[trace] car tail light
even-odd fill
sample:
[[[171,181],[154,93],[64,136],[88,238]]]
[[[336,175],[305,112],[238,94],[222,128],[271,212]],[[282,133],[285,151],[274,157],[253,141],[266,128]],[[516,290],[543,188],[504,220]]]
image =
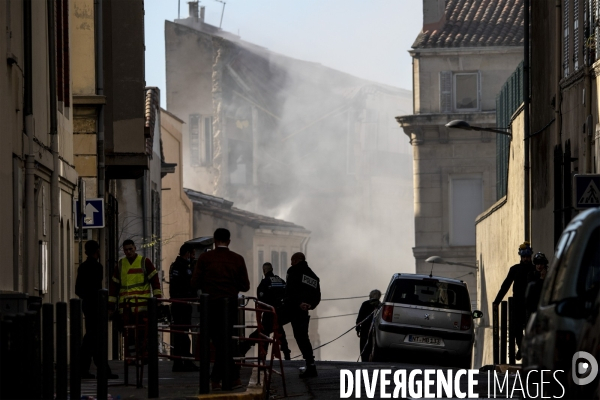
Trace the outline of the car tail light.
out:
[[[393,316],[393,305],[384,305],[382,311],[382,319],[387,322],[392,322]]]
[[[575,334],[570,331],[556,331],[556,337],[554,359],[554,364],[556,368],[561,368],[568,369],[571,365],[572,358],[576,348],[575,338]]]
[[[472,322],[472,318],[470,314],[463,314],[462,313],[461,318],[460,330],[469,330],[471,327]]]

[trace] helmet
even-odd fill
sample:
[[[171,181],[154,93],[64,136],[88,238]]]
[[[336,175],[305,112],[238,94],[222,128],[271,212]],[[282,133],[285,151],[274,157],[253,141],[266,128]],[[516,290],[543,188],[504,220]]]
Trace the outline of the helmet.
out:
[[[549,263],[547,258],[546,257],[544,253],[539,252],[535,254],[535,255],[533,258],[533,264],[538,265],[546,265]]]
[[[519,248],[518,254],[521,256],[531,256],[533,253],[533,251],[530,245],[530,242],[526,241],[527,242],[522,242],[524,243],[520,245]]]

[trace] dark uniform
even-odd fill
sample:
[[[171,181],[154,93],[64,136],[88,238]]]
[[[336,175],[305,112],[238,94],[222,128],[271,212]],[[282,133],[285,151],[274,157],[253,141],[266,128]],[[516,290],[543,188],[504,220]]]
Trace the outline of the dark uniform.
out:
[[[85,319],[85,335],[82,342],[80,368],[83,374],[89,373],[92,357],[94,360],[94,364],[98,366],[97,340],[98,326],[98,291],[102,289],[103,271],[103,267],[96,258],[88,256],[87,260],[79,265],[77,275],[75,289],[76,295],[82,299],[82,309]],[[107,374],[112,375],[110,368],[107,366]]]
[[[301,353],[306,361],[307,365],[314,364],[314,358],[312,346],[308,334],[310,317],[308,312],[300,308],[301,303],[306,303],[310,305],[310,310],[315,309],[321,300],[320,283],[319,279],[315,273],[311,270],[306,261],[301,261],[288,268],[286,290],[282,310],[279,316],[281,326],[291,322],[294,335]]]
[[[191,280],[193,269],[189,260],[177,255],[176,260],[171,264],[169,273],[170,291],[170,297],[174,299],[189,299],[197,297],[196,292],[191,286]],[[192,305],[188,304],[171,303],[171,313],[173,321],[173,329],[177,330],[188,331],[191,324]],[[191,357],[190,348],[191,341],[187,334],[173,334],[173,343],[174,341],[173,356]],[[174,370],[182,364],[180,360],[175,360]],[[186,327],[179,327],[176,325],[186,325]]]
[[[371,343],[369,333],[373,319],[373,311],[379,307],[381,303],[378,299],[370,299],[370,300],[363,302],[360,308],[356,322],[356,330],[360,336],[360,344],[361,358],[363,362],[369,361],[369,357],[371,350]],[[362,324],[358,324],[364,320],[365,320]]]
[[[507,293],[511,285],[513,286],[513,299],[515,306],[514,315],[516,328],[515,331],[515,339],[520,350],[523,334],[523,329],[526,322],[526,298],[525,298],[527,287],[535,272],[535,266],[530,262],[522,262],[511,267],[507,276],[502,284],[494,303],[499,304]]]
[[[274,307],[276,311],[281,308],[283,299],[285,295],[286,282],[270,270],[261,281],[257,289],[258,300]],[[279,323],[279,332],[280,336],[281,350],[284,354],[286,360],[290,360],[290,352],[283,324]],[[264,313],[262,317],[263,333],[269,336],[273,331],[273,314],[269,313]],[[244,341],[240,346],[240,353],[245,354],[254,344],[254,342],[248,341]],[[248,337],[253,338],[258,338],[258,331],[255,331]]]

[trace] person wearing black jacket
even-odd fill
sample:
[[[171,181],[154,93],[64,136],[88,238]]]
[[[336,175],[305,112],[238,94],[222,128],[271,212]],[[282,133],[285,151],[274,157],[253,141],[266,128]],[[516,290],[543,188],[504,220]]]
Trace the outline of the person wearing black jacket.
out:
[[[363,302],[360,308],[356,322],[356,329],[357,335],[360,339],[360,348],[361,360],[365,362],[369,361],[371,342],[369,333],[373,319],[373,313],[380,305],[381,292],[377,289],[370,291],[369,300]]]
[[[257,288],[257,292],[258,300],[274,307],[276,312],[281,308],[284,295],[285,295],[286,283],[283,279],[273,273],[273,268],[271,263],[267,262],[262,265],[264,277]],[[290,360],[290,352],[284,328],[280,325],[278,331],[280,335],[281,350],[284,355],[284,360]],[[273,332],[273,313],[263,313],[262,317],[263,333],[268,336]],[[254,342],[250,341],[243,341],[240,345],[240,354],[244,355],[254,346]],[[251,338],[258,338],[258,329],[248,336]],[[265,352],[268,346],[265,342]]]
[[[78,268],[75,289],[75,294],[82,299],[82,310],[84,315],[85,327],[85,334],[82,341],[80,364],[81,379],[93,379],[96,377],[89,372],[91,362],[93,357],[94,363],[98,367],[98,350],[97,346],[98,320],[98,291],[102,289],[103,273],[104,268],[99,261],[100,255],[100,247],[98,241],[90,240],[85,243],[85,253],[87,257],[86,261],[82,262]],[[109,366],[107,365],[107,373],[109,379],[118,379],[118,375],[112,373]]]
[[[521,360],[521,346],[523,335],[523,329],[526,322],[526,299],[525,297],[528,284],[533,275],[535,268],[532,262],[532,256],[533,252],[528,241],[519,246],[519,254],[521,258],[520,263],[511,267],[508,274],[501,287],[493,303],[495,305],[499,304],[507,293],[511,285],[513,286],[513,299],[515,307],[514,314],[515,324],[516,328],[514,332],[518,348],[519,348],[515,356],[517,360]]]
[[[173,299],[187,299],[196,298],[197,296],[191,285],[191,280],[193,269],[190,264],[191,254],[194,250],[192,245],[188,244],[183,244],[175,261],[171,264],[169,272],[170,296]],[[183,304],[175,302],[171,304],[171,313],[173,321],[173,329],[187,332],[191,323],[192,306],[189,304]],[[190,350],[190,337],[186,334],[173,334],[173,356],[192,357]],[[197,371],[198,367],[190,360],[185,360],[175,359],[172,369],[173,372],[182,372]]]
[[[548,260],[544,253],[538,252],[533,258],[533,263],[535,266],[535,271],[528,285],[526,296],[527,306],[526,304],[527,312],[527,316],[526,321],[529,321],[530,316],[536,311],[541,295],[543,284],[548,268]]]
[[[305,254],[298,252],[291,256],[291,267],[288,269],[286,289],[282,310],[279,316],[281,325],[291,322],[295,339],[306,363],[306,368],[300,374],[301,378],[315,377],[318,375],[314,360],[313,349],[308,334],[310,317],[308,311],[315,309],[321,300],[320,284],[320,280],[307,264]]]

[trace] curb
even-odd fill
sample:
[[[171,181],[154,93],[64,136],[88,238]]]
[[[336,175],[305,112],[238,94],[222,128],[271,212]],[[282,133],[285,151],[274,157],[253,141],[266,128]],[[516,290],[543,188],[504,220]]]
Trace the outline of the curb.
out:
[[[235,392],[217,392],[193,396],[188,396],[185,398],[190,400],[195,399],[210,399],[233,400],[260,400],[264,399],[264,385],[263,387],[264,380],[261,381],[261,384],[257,384],[258,378],[258,369],[254,367],[250,378],[249,383],[245,391]]]

